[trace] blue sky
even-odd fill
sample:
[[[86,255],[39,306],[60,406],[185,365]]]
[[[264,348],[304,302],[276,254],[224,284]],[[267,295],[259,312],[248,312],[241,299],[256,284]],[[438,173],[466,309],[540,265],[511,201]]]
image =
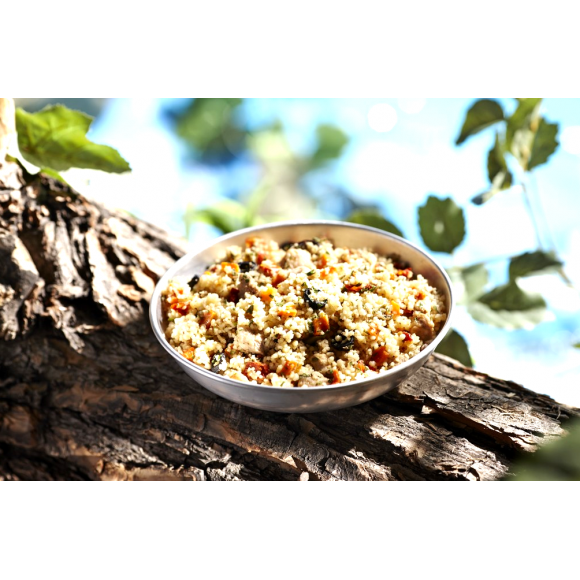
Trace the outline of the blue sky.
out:
[[[535,236],[518,191],[499,195],[483,207],[475,207],[468,201],[487,186],[486,157],[493,140],[493,129],[474,137],[458,148],[454,144],[464,116],[473,99],[250,99],[245,102],[241,113],[251,128],[280,119],[286,128],[292,147],[298,152],[308,152],[314,145],[314,128],[321,121],[340,125],[352,138],[342,158],[314,179],[327,179],[342,186],[361,199],[379,203],[387,216],[397,223],[409,239],[420,244],[415,210],[429,195],[450,196],[466,210],[468,236],[453,257],[437,256],[444,265],[467,265],[484,259],[513,255],[536,248]],[[223,171],[183,162],[183,147],[172,134],[160,110],[174,99],[113,99],[90,131],[93,140],[114,146],[130,161],[134,172],[129,176],[92,175],[88,188],[80,173],[74,183],[93,197],[129,211],[160,226],[183,234],[182,214],[188,202],[200,205],[216,199],[233,184],[247,183],[249,189],[258,177],[255,167],[243,162]],[[525,281],[530,290],[542,291],[554,311],[554,319],[528,331],[505,331],[474,322],[467,313],[459,310],[454,326],[467,337],[478,369],[510,379],[574,405],[580,405],[580,352],[569,348],[573,341],[580,341],[580,297],[553,276],[542,276]],[[577,285],[580,288],[580,99],[544,99],[544,114],[550,121],[560,123],[562,145],[548,164],[535,171],[531,187],[538,190],[542,213]],[[501,284],[507,265],[500,261],[491,268],[494,280]],[[215,235],[210,229],[199,228],[193,243]],[[508,111],[515,107],[514,99],[499,99]]]

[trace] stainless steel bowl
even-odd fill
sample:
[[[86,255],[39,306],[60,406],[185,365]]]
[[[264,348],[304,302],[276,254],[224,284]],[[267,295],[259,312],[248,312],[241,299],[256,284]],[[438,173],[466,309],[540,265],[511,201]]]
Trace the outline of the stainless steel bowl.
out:
[[[454,303],[451,283],[444,269],[432,258],[419,248],[401,238],[377,229],[347,223],[328,221],[306,221],[278,223],[246,229],[221,237],[211,244],[182,258],[171,267],[159,281],[153,294],[150,307],[150,319],[155,335],[161,344],[182,369],[196,382],[216,394],[239,404],[264,410],[289,413],[303,413],[327,411],[357,405],[375,398],[394,388],[418,370],[426,361],[449,330]],[[414,272],[423,276],[443,293],[448,310],[447,321],[437,337],[418,355],[406,362],[373,378],[329,386],[302,388],[284,388],[245,383],[217,375],[190,362],[176,352],[166,340],[162,325],[161,294],[171,279],[178,276],[190,277],[203,274],[208,263],[214,262],[225,249],[232,245],[243,245],[247,237],[259,236],[281,243],[323,237],[332,240],[337,247],[368,248],[380,254],[399,254],[403,260],[409,262]]]

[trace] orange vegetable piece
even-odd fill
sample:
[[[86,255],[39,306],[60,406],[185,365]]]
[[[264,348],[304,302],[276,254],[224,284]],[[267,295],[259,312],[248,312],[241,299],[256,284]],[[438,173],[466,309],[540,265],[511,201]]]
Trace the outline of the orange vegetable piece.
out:
[[[357,283],[353,284],[345,283],[344,286],[346,291],[349,292],[353,293],[362,291],[363,287],[362,283]]]
[[[190,348],[182,353],[182,354],[187,360],[192,361],[193,359],[194,353],[196,349],[194,348]]]
[[[394,301],[391,301],[392,311],[394,317],[396,317],[400,316],[401,308],[399,304]]]
[[[201,325],[205,326],[206,329],[209,329],[213,320],[217,318],[217,314],[212,311],[206,311],[202,316],[200,323]]]
[[[359,360],[357,364],[358,368],[363,372],[367,371],[366,370],[366,366],[363,361]]]
[[[336,273],[337,269],[333,266],[321,270],[320,277],[323,280],[327,278],[332,274]]]
[[[374,352],[370,360],[376,364],[376,368],[381,368],[384,364],[386,362],[390,359],[390,355],[387,350],[386,346],[381,346]]]
[[[275,294],[275,292],[274,288],[268,287],[265,289],[260,291],[259,294],[260,299],[265,303],[268,304],[271,302]]]
[[[268,365],[258,362],[247,362],[244,367],[242,372],[246,377],[250,379],[248,375],[248,369],[255,369],[260,376],[256,379],[258,383],[262,383],[264,379],[270,372]]]
[[[291,361],[285,361],[285,362],[282,369],[281,374],[287,377],[289,376],[298,369],[300,365],[298,363]]]
[[[171,305],[171,309],[172,309],[181,315],[184,316],[188,313],[189,303],[186,301],[177,301]]]
[[[278,316],[284,320],[285,322],[288,318],[292,317],[294,317],[297,315],[297,311],[296,307],[292,304],[286,304],[282,309],[278,311]]]
[[[339,372],[337,370],[333,370],[333,378],[331,384],[337,384],[341,383]]]
[[[313,323],[314,336],[323,336],[330,328],[329,320],[327,315],[325,313],[321,313],[319,317],[314,320]]]
[[[319,259],[317,263],[317,267],[320,269],[321,268],[325,268],[328,264],[329,259],[327,254],[323,254]]]
[[[232,268],[237,274],[240,270],[239,265],[235,263],[227,262],[222,262],[221,265],[222,270],[224,270],[224,271],[228,268]]]
[[[403,334],[405,338],[404,337],[404,342],[412,342],[413,339],[412,338],[411,334],[405,331],[402,331]]]

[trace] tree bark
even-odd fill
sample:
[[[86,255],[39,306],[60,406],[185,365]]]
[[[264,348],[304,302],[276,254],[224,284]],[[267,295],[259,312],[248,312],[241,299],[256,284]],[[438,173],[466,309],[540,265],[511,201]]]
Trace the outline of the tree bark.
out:
[[[278,480],[493,480],[505,476],[516,453],[533,452],[542,442],[564,435],[564,422],[580,412],[507,381],[492,378],[441,356],[433,356],[422,370],[393,392],[355,408],[314,415],[282,415],[244,408],[215,396],[192,382],[155,341],[147,317],[148,301],[157,279],[187,250],[185,243],[150,225],[82,197],[66,186],[44,176],[30,176],[10,162],[0,167],[0,478],[8,480],[69,479]]]

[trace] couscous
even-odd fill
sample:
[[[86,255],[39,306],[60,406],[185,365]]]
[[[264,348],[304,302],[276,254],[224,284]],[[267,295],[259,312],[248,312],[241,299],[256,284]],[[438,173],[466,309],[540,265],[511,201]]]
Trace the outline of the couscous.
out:
[[[236,380],[278,387],[318,387],[372,377],[412,358],[434,339],[446,321],[446,305],[439,291],[395,256],[381,256],[368,249],[336,248],[330,240],[316,238],[279,246],[276,242],[260,238],[249,238],[244,247],[231,246],[220,260],[208,267],[206,272],[189,280],[177,279],[171,280],[162,297],[166,337],[173,348],[188,360],[212,372]]]

